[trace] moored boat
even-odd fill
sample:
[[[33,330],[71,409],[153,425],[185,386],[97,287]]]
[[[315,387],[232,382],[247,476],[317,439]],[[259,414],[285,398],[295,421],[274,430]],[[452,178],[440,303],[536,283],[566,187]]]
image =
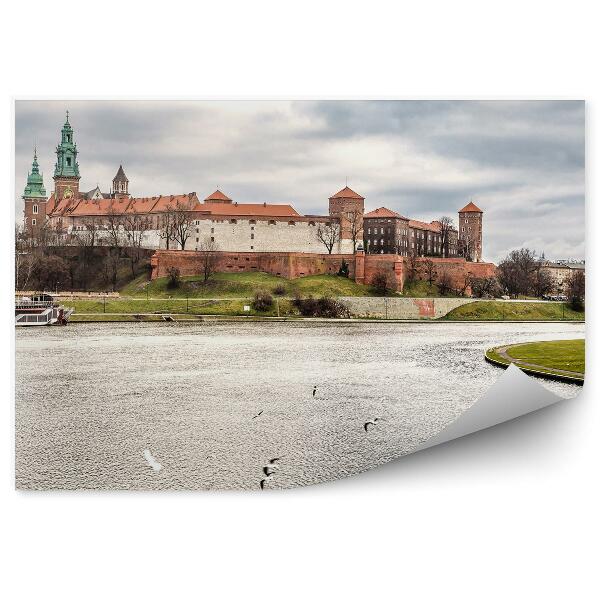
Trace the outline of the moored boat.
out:
[[[31,297],[18,297],[15,301],[15,326],[22,326],[66,325],[74,309],[65,307],[59,304],[51,294],[39,294]]]

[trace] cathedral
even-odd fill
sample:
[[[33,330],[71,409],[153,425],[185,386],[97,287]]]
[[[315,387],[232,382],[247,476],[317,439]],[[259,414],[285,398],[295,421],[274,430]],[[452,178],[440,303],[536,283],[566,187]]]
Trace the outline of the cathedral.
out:
[[[462,254],[477,262],[482,261],[482,211],[471,202],[459,212],[459,230],[452,228],[446,233],[438,220],[427,223],[410,219],[383,207],[365,214],[363,197],[347,186],[329,197],[328,215],[302,215],[289,204],[243,203],[235,201],[218,189],[200,202],[195,192],[168,196],[134,197],[129,193],[129,181],[122,166],[118,167],[109,193],[103,193],[98,186],[88,192],[79,190],[80,176],[77,147],[68,111],[56,152],[53,193],[47,196],[35,149],[32,165],[23,194],[25,232],[36,239],[46,227],[58,234],[59,243],[74,243],[75,237],[93,229],[96,244],[109,244],[109,224],[119,219],[138,230],[142,247],[151,249],[200,250],[207,243],[224,252],[284,252],[326,254],[354,254],[360,247],[370,253],[383,254],[456,257]],[[169,224],[174,213],[184,213],[189,219],[184,234],[180,227],[177,235],[170,233]]]

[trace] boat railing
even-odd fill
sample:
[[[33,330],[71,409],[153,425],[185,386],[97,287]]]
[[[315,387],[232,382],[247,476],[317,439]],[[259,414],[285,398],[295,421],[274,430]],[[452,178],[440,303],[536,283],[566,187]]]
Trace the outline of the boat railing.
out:
[[[49,307],[49,309],[39,314],[22,314],[16,315],[16,322],[21,324],[32,323],[48,323],[52,320],[53,316],[53,312]]]

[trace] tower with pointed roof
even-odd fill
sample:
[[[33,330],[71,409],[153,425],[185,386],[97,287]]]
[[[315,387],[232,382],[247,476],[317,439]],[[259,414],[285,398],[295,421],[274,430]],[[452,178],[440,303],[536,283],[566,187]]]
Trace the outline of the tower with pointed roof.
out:
[[[118,171],[112,181],[112,187],[111,194],[114,198],[118,198],[120,199],[129,197],[128,186],[129,181],[124,172],[122,165],[119,165]]]
[[[458,243],[460,251],[464,257],[468,260],[476,262],[481,262],[482,258],[482,223],[483,211],[476,205],[472,202],[470,202],[459,211],[459,222]]]
[[[79,194],[79,179],[80,181],[79,166],[77,160],[78,151],[73,136],[73,129],[69,121],[69,112],[67,111],[66,116],[66,120],[61,131],[61,140],[56,149],[57,160],[55,164],[54,176],[55,188],[54,190],[56,203],[64,198],[66,199],[77,198]]]
[[[26,231],[30,237],[36,237],[39,232],[41,225],[45,222],[47,202],[48,198],[46,192],[43,181],[43,176],[40,172],[37,157],[37,149],[34,149],[34,155],[31,170],[28,174],[27,181],[22,197],[24,201],[24,222]]]
[[[344,253],[355,253],[359,243],[362,243],[363,235],[364,198],[347,186],[329,198],[329,213],[332,218],[339,220],[340,230],[339,252]]]

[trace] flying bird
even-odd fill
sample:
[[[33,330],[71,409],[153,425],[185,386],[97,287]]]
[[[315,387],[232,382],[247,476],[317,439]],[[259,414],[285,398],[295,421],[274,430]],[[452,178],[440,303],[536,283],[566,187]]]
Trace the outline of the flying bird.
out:
[[[270,477],[274,472],[275,474],[275,469],[271,467],[267,466],[264,466],[263,469],[263,473],[264,473],[266,477]]]
[[[261,411],[257,413],[257,414],[252,417],[252,419],[254,419],[260,416],[264,411],[265,410],[261,410]]]
[[[262,479],[260,482],[260,489],[263,490],[264,490],[265,482],[266,484],[266,479]]]
[[[152,469],[156,472],[160,471],[162,469],[162,465],[155,460],[151,453],[147,448],[143,453],[144,457]]]
[[[271,464],[274,464],[282,458],[284,457],[276,457],[274,458],[273,458],[268,461],[270,465]]]
[[[312,392],[312,396],[315,397],[317,388],[317,386],[315,385]]]
[[[381,419],[377,418],[375,418],[373,419],[368,421],[364,423],[364,428],[367,433],[368,431],[368,426],[370,425],[374,425]]]

